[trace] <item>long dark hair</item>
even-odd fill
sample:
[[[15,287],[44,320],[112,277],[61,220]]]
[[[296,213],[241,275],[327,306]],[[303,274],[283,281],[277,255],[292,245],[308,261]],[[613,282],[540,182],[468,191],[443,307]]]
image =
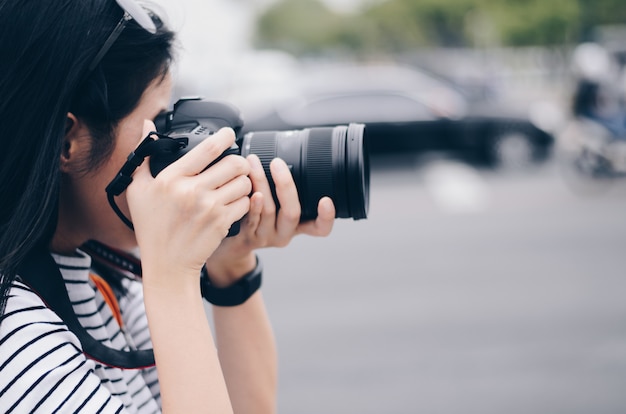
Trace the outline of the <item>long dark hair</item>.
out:
[[[60,159],[68,112],[72,112],[87,124],[94,138],[89,168],[97,168],[111,152],[114,143],[113,132],[117,123],[136,107],[144,91],[150,83],[167,72],[173,56],[174,34],[152,13],[158,31],[153,35],[131,20],[102,60],[92,71],[89,65],[124,13],[114,0],[0,0],[0,303],[0,316],[4,310],[9,289],[16,277],[17,269],[27,253],[36,246],[49,244],[56,227],[60,177]]]

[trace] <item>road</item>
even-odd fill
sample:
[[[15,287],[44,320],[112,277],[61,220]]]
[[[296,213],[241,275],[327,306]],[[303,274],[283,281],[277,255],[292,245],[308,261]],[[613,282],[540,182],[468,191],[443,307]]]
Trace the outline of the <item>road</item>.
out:
[[[445,161],[411,162],[373,164],[369,219],[360,221],[338,220],[332,235],[323,239],[299,237],[288,248],[263,251],[266,273],[263,290],[276,333],[280,362],[279,413],[288,414],[402,414],[406,413],[477,414],[576,414],[626,412],[626,186],[623,181],[600,188],[570,185],[554,162],[529,173],[496,174]]]

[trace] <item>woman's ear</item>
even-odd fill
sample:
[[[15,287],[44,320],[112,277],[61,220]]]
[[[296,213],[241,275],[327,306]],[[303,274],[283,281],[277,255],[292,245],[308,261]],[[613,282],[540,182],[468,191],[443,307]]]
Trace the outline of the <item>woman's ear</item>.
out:
[[[71,173],[79,170],[83,164],[85,156],[89,153],[90,139],[90,132],[86,125],[77,118],[72,112],[67,114],[65,132],[60,162],[60,168],[63,173]]]

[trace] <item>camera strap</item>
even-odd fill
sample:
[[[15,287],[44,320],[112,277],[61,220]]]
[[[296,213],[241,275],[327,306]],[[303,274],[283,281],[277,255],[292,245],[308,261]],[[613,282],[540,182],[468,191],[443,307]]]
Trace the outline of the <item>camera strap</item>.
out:
[[[149,367],[155,364],[153,349],[125,351],[110,348],[92,337],[80,323],[74,311],[62,276],[57,264],[45,247],[40,246],[29,253],[18,270],[21,280],[37,293],[51,310],[55,312],[63,321],[71,332],[75,334],[80,342],[85,355],[105,365],[128,369],[137,369]]]
[[[132,181],[132,175],[135,171],[143,162],[145,158],[158,152],[175,152],[188,146],[188,138],[174,138],[155,132],[151,132],[128,157],[125,163],[121,168],[116,176],[109,184],[106,188],[107,197],[110,205],[119,218],[133,231],[134,227],[132,223],[119,208],[115,200],[115,196],[118,196],[125,191]]]

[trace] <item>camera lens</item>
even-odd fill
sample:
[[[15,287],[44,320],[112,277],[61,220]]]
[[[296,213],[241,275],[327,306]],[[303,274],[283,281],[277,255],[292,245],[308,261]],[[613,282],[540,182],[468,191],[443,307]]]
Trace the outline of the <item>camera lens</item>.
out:
[[[369,180],[370,176],[368,154],[366,149],[365,128],[364,124],[351,124],[347,126],[341,126],[285,131],[250,132],[245,135],[241,144],[241,155],[255,154],[259,157],[270,185],[274,199],[277,203],[275,187],[270,175],[269,164],[276,157],[283,159],[289,167],[297,187],[302,210],[301,221],[313,219],[317,216],[317,205],[322,196],[329,196],[334,202],[337,218],[352,218],[356,220],[367,218],[369,203]]]

